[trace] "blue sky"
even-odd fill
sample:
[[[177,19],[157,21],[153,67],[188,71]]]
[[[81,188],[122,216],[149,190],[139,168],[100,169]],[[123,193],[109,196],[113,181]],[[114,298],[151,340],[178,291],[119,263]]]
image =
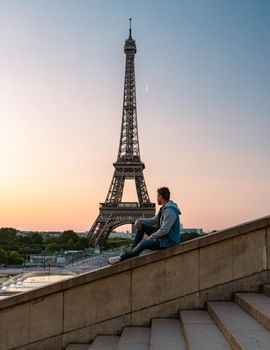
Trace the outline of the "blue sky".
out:
[[[128,18],[133,17],[133,35],[137,43],[136,72],[139,134],[142,160],[146,163],[145,175],[151,198],[155,200],[156,187],[167,185],[171,188],[173,197],[182,208],[184,226],[197,226],[210,230],[235,224],[269,214],[270,176],[269,154],[270,100],[270,5],[269,1],[140,1],[22,0],[18,1],[0,0],[1,79],[0,84],[0,155],[1,159],[0,184],[0,226],[12,226],[23,229],[65,229],[86,230],[90,227],[98,212],[98,203],[104,201],[113,172],[112,162],[116,159],[120,132],[125,57],[123,51],[124,41],[128,34]],[[127,197],[135,195],[130,186],[127,190]]]

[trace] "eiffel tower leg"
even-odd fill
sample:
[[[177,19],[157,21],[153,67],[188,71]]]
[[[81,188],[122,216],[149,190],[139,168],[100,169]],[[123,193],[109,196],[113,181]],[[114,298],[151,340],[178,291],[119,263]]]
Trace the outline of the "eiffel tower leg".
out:
[[[114,173],[108,193],[106,198],[106,202],[112,202],[116,203],[120,202],[122,197],[124,185],[124,177],[121,175],[117,174],[117,168]]]
[[[104,220],[101,219],[103,218],[99,215],[97,218],[89,231],[88,236],[90,246],[94,246],[96,245],[95,243],[97,238],[102,230],[102,229],[105,224]]]
[[[95,246],[104,247],[106,243],[108,237],[112,230],[116,227],[120,225],[121,225],[121,220],[119,223],[119,220],[115,220],[115,216],[112,212],[111,215],[107,220],[105,223],[103,215],[101,213],[96,220],[96,221],[89,232],[89,241],[90,245]]]
[[[136,188],[138,199],[140,204],[149,203],[150,203],[149,195],[147,189],[143,174],[141,171],[141,174],[135,176],[135,180]]]
[[[110,233],[113,231],[113,227],[115,227],[111,224],[108,224],[104,226],[96,240],[96,245],[99,245],[100,247],[104,247],[106,246],[106,242],[108,238]]]

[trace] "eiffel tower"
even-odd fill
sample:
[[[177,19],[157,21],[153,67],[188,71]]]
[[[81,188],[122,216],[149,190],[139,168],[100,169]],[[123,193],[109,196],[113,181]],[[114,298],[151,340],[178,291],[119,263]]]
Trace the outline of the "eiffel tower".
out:
[[[103,247],[109,235],[116,227],[126,224],[131,224],[135,222],[137,218],[146,217],[152,217],[155,212],[155,204],[151,203],[144,178],[143,173],[145,166],[140,157],[136,104],[135,69],[134,60],[136,52],[136,44],[132,37],[131,20],[130,18],[129,38],[125,41],[124,50],[126,57],[122,119],[120,141],[117,161],[113,164],[115,169],[106,199],[104,203],[100,203],[99,214],[88,233],[89,245]],[[126,179],[133,179],[135,182],[138,202],[122,202],[124,184]]]

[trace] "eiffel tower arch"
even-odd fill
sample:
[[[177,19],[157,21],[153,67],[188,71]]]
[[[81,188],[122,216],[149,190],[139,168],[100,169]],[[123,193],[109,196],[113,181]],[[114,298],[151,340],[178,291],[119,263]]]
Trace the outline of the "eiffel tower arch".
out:
[[[155,204],[150,201],[143,173],[145,166],[141,160],[140,153],[138,133],[135,77],[135,69],[134,60],[136,52],[136,44],[132,37],[131,22],[130,18],[129,38],[125,41],[124,50],[126,57],[122,119],[120,139],[117,161],[113,164],[115,169],[108,193],[104,203],[100,203],[99,214],[97,218],[88,233],[88,238],[92,246],[104,246],[108,237],[112,230],[121,225],[134,223],[137,218],[146,217],[152,217],[155,212]],[[122,202],[124,184],[126,179],[133,179],[135,182],[138,202]]]

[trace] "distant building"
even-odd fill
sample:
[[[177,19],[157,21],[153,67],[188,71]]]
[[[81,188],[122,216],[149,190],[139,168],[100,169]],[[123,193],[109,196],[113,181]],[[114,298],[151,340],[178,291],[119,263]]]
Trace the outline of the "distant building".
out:
[[[17,235],[25,236],[32,233],[37,233],[45,236],[58,237],[59,237],[59,235],[63,232],[55,231],[23,231],[17,230]]]
[[[132,238],[132,235],[128,230],[124,232],[123,231],[117,232],[119,231],[112,231],[109,236],[109,238]]]
[[[85,237],[86,238],[88,234],[88,231],[84,231],[86,232],[80,232],[76,233],[80,236],[78,237]]]
[[[181,222],[180,224],[181,234],[191,233],[195,233],[199,235],[205,234],[204,233],[204,232],[202,228],[184,228],[183,224]]]
[[[31,233],[36,233],[40,234],[44,236],[48,236],[57,238],[64,232],[58,231],[23,231],[17,230],[17,235],[25,236]],[[86,232],[74,232],[80,237],[87,237],[88,231],[84,231]]]
[[[181,234],[192,233],[197,233],[199,235],[205,234],[204,233],[202,228],[182,228],[181,230]]]
[[[50,231],[47,231],[43,232],[37,232],[45,236],[56,237],[58,238],[61,234],[62,232],[55,231],[57,232]]]

